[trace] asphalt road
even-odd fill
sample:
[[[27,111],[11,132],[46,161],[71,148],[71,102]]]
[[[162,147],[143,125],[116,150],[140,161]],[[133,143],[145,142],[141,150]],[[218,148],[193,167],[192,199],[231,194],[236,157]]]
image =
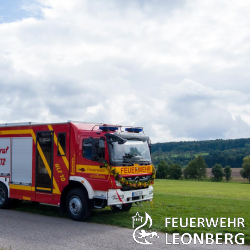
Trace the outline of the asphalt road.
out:
[[[166,245],[166,234],[160,233],[158,239],[154,238],[151,245],[141,245],[135,242],[132,237],[133,231],[132,229],[127,229],[111,226],[96,224],[92,223],[76,222],[66,218],[57,218],[10,210],[0,210],[0,249],[3,248],[14,250],[30,249],[35,250],[40,250],[57,249],[61,250],[68,249],[86,249],[90,250],[103,249],[127,249],[125,250],[141,249],[145,250],[150,249],[156,250],[161,249],[188,249],[186,250],[193,249],[219,249],[232,250],[230,249],[243,250],[250,249],[250,246],[224,245],[170,245]]]

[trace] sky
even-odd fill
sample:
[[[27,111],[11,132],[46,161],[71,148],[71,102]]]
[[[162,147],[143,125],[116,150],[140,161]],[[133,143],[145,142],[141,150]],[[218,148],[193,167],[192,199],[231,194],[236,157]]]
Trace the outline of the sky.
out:
[[[250,0],[220,0],[201,1],[197,0],[76,0],[0,0],[0,123],[25,122],[41,122],[86,121],[144,127],[144,132],[151,137],[153,143],[160,142],[244,138],[250,137],[250,19],[248,15],[250,11]]]

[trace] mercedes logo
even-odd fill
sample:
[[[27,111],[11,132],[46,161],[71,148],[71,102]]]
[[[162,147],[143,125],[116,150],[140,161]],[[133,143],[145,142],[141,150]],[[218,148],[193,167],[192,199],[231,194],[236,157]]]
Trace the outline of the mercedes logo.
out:
[[[135,181],[136,183],[139,182],[140,179],[138,175],[136,178],[135,176]]]

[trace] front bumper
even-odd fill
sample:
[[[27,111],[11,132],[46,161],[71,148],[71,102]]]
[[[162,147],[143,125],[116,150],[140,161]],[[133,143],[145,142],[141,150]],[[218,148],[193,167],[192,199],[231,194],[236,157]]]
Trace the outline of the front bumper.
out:
[[[124,203],[130,203],[143,201],[152,200],[153,198],[153,187],[151,186],[147,187],[149,188],[143,189],[138,189],[134,190],[122,191],[119,189],[110,189],[107,194],[107,204],[108,206],[113,205],[120,205]],[[117,194],[118,193],[122,201],[122,203],[120,200]]]

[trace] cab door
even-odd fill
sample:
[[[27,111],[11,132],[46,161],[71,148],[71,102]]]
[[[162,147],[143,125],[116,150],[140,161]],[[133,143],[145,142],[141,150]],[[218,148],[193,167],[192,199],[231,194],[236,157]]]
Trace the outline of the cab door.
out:
[[[101,138],[96,138],[90,137],[88,133],[85,136],[83,133],[79,139],[80,139],[79,145],[80,151],[76,168],[77,175],[81,176],[87,179],[93,188],[95,190],[99,190],[106,191],[108,186],[108,181],[110,180],[110,176],[108,171],[104,166],[103,168],[103,164],[99,163],[93,159],[94,151],[93,153],[92,142],[95,139],[99,139]],[[105,144],[103,140],[99,140],[99,147],[103,148],[104,156],[105,154]]]
[[[52,193],[53,187],[53,132],[51,131],[44,131],[42,132],[37,132],[36,139],[37,137],[36,150],[36,185],[35,184],[36,191],[48,193]]]

